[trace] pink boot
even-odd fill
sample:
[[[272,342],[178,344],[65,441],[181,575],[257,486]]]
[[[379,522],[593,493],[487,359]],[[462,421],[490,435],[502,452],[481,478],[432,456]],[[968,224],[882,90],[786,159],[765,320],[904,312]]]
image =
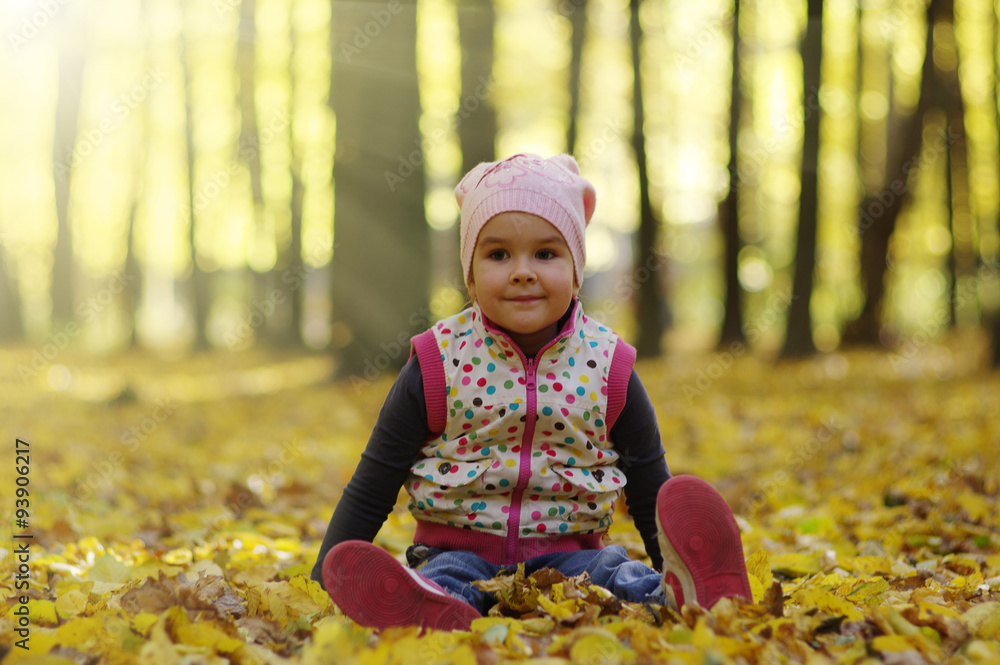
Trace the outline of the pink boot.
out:
[[[668,599],[674,596],[678,608],[685,603],[696,602],[704,608],[711,608],[720,598],[740,596],[747,599],[752,599],[739,530],[728,504],[707,482],[693,476],[675,476],[663,484],[658,493],[656,518],[664,572],[662,586]]]
[[[330,550],[324,560],[322,571],[325,588],[341,611],[360,625],[382,629],[391,626],[419,626],[441,630],[468,630],[473,620],[481,616],[474,607],[449,595],[444,589],[404,566],[386,551],[365,541],[344,541]]]

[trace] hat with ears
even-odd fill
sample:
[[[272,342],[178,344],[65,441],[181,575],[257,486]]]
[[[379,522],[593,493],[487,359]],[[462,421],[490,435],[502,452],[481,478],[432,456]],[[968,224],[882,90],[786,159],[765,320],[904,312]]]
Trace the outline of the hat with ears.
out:
[[[454,190],[461,210],[460,238],[461,242],[461,258],[466,286],[470,280],[473,253],[481,230],[492,217],[504,212],[522,212],[536,215],[546,220],[560,231],[570,250],[574,265],[576,285],[582,284],[585,261],[585,229],[591,218],[595,207],[596,193],[590,182],[580,176],[579,168],[573,156],[562,154],[545,159],[533,154],[518,154],[503,160],[480,163],[465,176]]]

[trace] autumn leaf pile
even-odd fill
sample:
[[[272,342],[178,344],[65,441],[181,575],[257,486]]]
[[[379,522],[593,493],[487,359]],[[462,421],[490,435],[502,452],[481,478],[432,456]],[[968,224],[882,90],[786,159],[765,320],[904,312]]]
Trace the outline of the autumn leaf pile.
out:
[[[6,453],[0,495],[5,516],[13,516],[13,443],[18,436],[31,445],[30,583],[26,592],[15,591],[14,521],[0,544],[0,661],[54,664],[129,663],[387,663],[492,665],[505,662],[606,664],[679,663],[1000,663],[1000,375],[980,369],[981,347],[961,340],[904,354],[845,352],[777,365],[748,357],[674,356],[637,367],[656,407],[671,470],[705,477],[728,499],[741,526],[754,602],[725,600],[709,610],[622,603],[584,577],[567,579],[549,570],[526,577],[521,571],[479,583],[499,597],[498,605],[467,632],[371,631],[344,617],[309,575],[332,508],[352,472],[393,377],[329,383],[333,365],[325,356],[289,357],[252,352],[167,361],[136,354],[101,360],[64,353],[30,375],[17,370],[32,361],[32,349],[0,349],[0,434]],[[401,499],[375,543],[400,556],[412,539],[413,524]],[[639,559],[645,552],[628,516],[620,511],[609,536]],[[22,593],[29,597],[30,651],[17,647],[15,608]]]

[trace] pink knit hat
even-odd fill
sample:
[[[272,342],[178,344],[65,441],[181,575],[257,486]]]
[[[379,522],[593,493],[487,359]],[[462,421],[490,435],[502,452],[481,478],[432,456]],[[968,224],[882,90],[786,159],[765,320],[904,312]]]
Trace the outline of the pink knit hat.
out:
[[[594,211],[596,196],[594,186],[581,176],[577,163],[571,155],[561,154],[545,159],[533,154],[518,154],[501,161],[480,163],[467,174],[454,190],[461,210],[461,257],[466,285],[470,280],[473,253],[481,230],[490,219],[500,213],[514,211],[534,214],[546,220],[558,229],[569,247],[573,260],[577,286],[582,284],[585,261],[585,229]]]

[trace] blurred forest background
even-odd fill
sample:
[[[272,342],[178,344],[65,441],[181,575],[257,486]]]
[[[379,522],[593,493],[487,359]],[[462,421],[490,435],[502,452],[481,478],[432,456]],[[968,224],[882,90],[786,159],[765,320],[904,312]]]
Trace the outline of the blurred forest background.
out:
[[[520,152],[573,153],[599,194],[587,241],[588,263],[582,296],[591,314],[621,330],[646,357],[689,350],[791,357],[855,346],[920,347],[951,333],[995,340],[1000,326],[1000,168],[997,0],[418,0],[1,0],[0,22],[0,337],[33,350],[18,371],[25,380],[48,373],[49,384],[69,380],[53,370],[55,357],[67,346],[103,355],[137,346],[171,358],[206,349],[268,348],[330,350],[344,376],[366,377],[406,361],[409,337],[466,303],[458,261],[455,183],[474,164]]]

